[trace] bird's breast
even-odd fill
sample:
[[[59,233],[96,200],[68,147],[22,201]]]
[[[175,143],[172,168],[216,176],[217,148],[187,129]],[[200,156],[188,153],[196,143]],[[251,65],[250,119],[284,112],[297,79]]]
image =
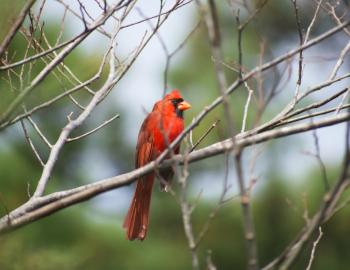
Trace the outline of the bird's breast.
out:
[[[160,123],[159,122],[159,127],[154,130],[155,145],[158,151],[161,152],[165,150],[167,146],[168,143],[172,143],[184,129],[184,125],[183,120],[177,117],[173,117],[169,119],[165,118],[162,124]]]

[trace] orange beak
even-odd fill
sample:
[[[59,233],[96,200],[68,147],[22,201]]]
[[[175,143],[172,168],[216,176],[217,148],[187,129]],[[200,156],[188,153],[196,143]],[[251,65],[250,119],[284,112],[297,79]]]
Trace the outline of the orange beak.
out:
[[[191,106],[188,102],[184,101],[182,101],[182,102],[177,105],[179,106],[177,106],[179,110],[184,111],[191,108]]]

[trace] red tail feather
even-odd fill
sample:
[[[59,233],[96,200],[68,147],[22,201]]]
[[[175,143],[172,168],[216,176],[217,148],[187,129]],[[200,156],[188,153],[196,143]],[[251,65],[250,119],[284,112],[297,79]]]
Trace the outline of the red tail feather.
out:
[[[147,231],[149,222],[149,215],[150,205],[152,190],[154,179],[154,175],[150,175],[145,179],[141,179],[137,181],[136,189],[133,197],[132,202],[124,222],[123,227],[127,229],[127,238],[130,240],[138,239],[142,241],[146,236]]]

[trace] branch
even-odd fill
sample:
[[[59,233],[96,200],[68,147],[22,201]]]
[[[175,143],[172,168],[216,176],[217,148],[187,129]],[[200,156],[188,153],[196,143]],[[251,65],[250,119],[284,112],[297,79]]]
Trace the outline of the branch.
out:
[[[23,113],[18,115],[14,118],[1,124],[0,125],[0,130],[7,127],[8,126],[13,124],[22,119],[27,117],[44,108],[46,108],[50,106],[57,101],[58,101],[67,96],[74,93],[84,87],[90,84],[99,79],[100,79],[106,60],[106,59],[109,52],[108,50],[104,55],[101,61],[100,65],[96,74],[82,83],[79,84],[59,95],[39,105],[34,107]]]
[[[335,27],[321,35],[298,47],[279,57],[278,57],[271,61],[260,66],[255,68],[249,72],[241,79],[236,80],[235,82],[231,84],[225,92],[226,96],[232,93],[243,83],[255,75],[260,73],[292,57],[300,51],[306,49],[315,45],[319,43],[323,40],[337,33],[350,24],[350,20],[339,25]],[[163,152],[158,159],[158,162],[164,159],[169,153],[169,149],[173,149],[194,127],[198,126],[203,118],[210,112],[223,102],[223,95],[214,100],[211,104],[205,107],[197,116],[187,128],[179,135],[177,139],[172,142],[167,150]],[[263,125],[247,132],[243,133],[246,136],[250,134],[256,134],[265,126]]]
[[[181,155],[175,155],[172,159],[160,163],[156,160],[142,167],[127,173],[110,178],[104,179],[91,184],[85,185],[72,189],[54,193],[38,198],[34,198],[18,208],[14,210],[7,216],[0,219],[0,233],[6,232],[25,225],[41,218],[78,203],[89,199],[107,191],[128,185],[143,176],[153,171],[156,165],[159,169],[171,166],[175,161],[182,165],[185,159],[189,162],[193,162],[197,161],[226,152],[233,149],[232,139],[228,139],[193,152],[185,156]],[[241,149],[248,146],[257,144],[277,138],[288,136],[293,134],[302,133],[307,131],[340,123],[350,120],[350,113],[344,113],[310,123],[297,124],[268,131],[263,132],[259,134],[244,137],[240,134],[236,136],[235,145]]]
[[[243,169],[241,159],[241,149],[238,149],[237,153],[235,153],[235,161],[237,177],[240,193],[242,213],[243,217],[244,237],[246,242],[247,254],[247,258],[248,264],[247,269],[254,270],[258,269],[258,253],[256,241],[256,236],[254,227],[253,216],[250,201],[250,193],[246,190],[243,175]]]
[[[20,13],[16,19],[8,33],[0,45],[0,58],[1,58],[6,49],[17,32],[21,26],[27,14],[32,6],[36,0],[28,0],[24,7],[22,9]]]
[[[44,192],[47,183],[51,175],[54,166],[61,150],[64,145],[68,139],[71,132],[81,125],[85,120],[91,113],[97,105],[103,98],[108,90],[116,83],[115,60],[114,55],[115,39],[115,35],[111,40],[110,63],[110,68],[108,77],[105,83],[101,88],[94,96],[86,107],[76,119],[72,120],[68,118],[69,122],[63,129],[56,142],[52,147],[50,153],[49,157],[44,167],[36,189],[34,193],[33,197],[37,197],[41,196]]]
[[[316,213],[313,217],[310,222],[303,227],[296,239],[291,242],[280,255],[271,262],[265,267],[262,269],[265,270],[276,269],[277,266],[279,270],[280,269],[288,269],[294,262],[310,238],[313,233],[320,225],[328,220],[330,216],[332,216],[335,211],[337,211],[336,205],[341,196],[345,189],[350,183],[350,122],[347,123],[345,141],[345,145],[344,166],[338,181],[337,181],[332,190],[326,193],[323,199],[323,202]]]
[[[78,136],[70,138],[69,138],[65,141],[70,142],[75,141],[86,137],[102,128],[110,123],[116,119],[121,115],[117,114],[115,115],[101,124],[95,128],[91,130],[90,131]]]
[[[102,15],[90,26],[86,30],[76,37],[74,41],[68,45],[59,53],[57,55],[33,80],[28,87],[27,87],[22,91],[20,93],[8,107],[4,113],[0,117],[0,124],[5,123],[11,115],[23,101],[27,95],[31,93],[31,92],[39,83],[43,81],[50,72],[59,64],[63,61],[68,54],[84,40],[96,29],[105,23],[108,18],[120,7],[120,2],[112,6],[107,12],[107,13]]]
[[[306,270],[311,270],[312,263],[315,257],[315,254],[316,248],[321,239],[323,235],[323,233],[321,227],[319,227],[319,234],[316,240],[314,241],[313,246],[311,253],[309,262],[307,267]]]

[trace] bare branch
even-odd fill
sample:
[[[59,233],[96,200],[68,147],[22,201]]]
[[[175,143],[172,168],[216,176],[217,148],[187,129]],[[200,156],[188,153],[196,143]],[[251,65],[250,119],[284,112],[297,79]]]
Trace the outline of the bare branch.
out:
[[[337,73],[339,70],[344,61],[345,57],[348,53],[350,50],[350,40],[341,52],[337,62],[333,69],[331,74],[329,78],[329,80],[331,80],[335,78]]]
[[[315,257],[315,254],[316,248],[321,239],[323,235],[323,233],[321,227],[319,227],[319,234],[317,238],[313,243],[313,246],[310,257],[307,268],[306,269],[306,270],[310,270],[312,265],[312,263]]]
[[[70,138],[69,138],[65,141],[70,142],[75,141],[86,137],[95,132],[101,129],[105,126],[107,125],[116,119],[121,115],[117,114],[115,115],[101,124],[97,127],[93,129],[90,131],[78,136]]]
[[[350,21],[346,21],[346,22],[326,32],[304,44],[304,45],[297,48],[267,63],[255,68],[245,75],[241,80],[237,80],[229,86],[225,93],[226,95],[230,94],[238,88],[242,83],[260,72],[264,71],[288,59],[296,54],[300,51],[308,48],[316,44],[342,30],[342,29],[350,24]],[[203,111],[201,111],[193,121],[180,135],[176,140],[174,140],[170,146],[172,150],[192,129],[198,125],[205,116],[223,102],[223,97],[221,96],[214,100],[211,104],[205,107]],[[247,135],[256,133],[263,128],[265,128],[263,125],[243,134]],[[169,152],[167,150],[159,157],[159,161],[160,160],[164,159]]]
[[[105,83],[101,88],[95,95],[91,100],[82,113],[74,120],[70,120],[64,128],[55,144],[52,146],[49,157],[44,167],[42,174],[40,178],[36,189],[34,193],[33,197],[37,197],[42,196],[50,176],[59,154],[62,148],[66,142],[69,137],[70,133],[75,129],[80,126],[91,113],[94,109],[98,103],[108,90],[116,83],[115,64],[115,59],[112,54],[110,57],[110,69],[109,73],[108,78]],[[111,42],[112,51],[114,51],[115,43],[115,38],[114,36]]]
[[[49,148],[52,148],[52,144],[49,141],[45,136],[38,126],[31,117],[29,117],[27,118],[33,127],[40,137],[45,143]]]
[[[159,159],[131,172],[114,177],[98,181],[94,183],[86,185],[69,190],[57,192],[41,197],[33,198],[28,202],[11,212],[9,216],[4,217],[0,219],[0,233],[14,229],[27,224],[48,215],[93,197],[104,192],[127,185],[138,179],[140,177],[154,170],[155,166],[159,169],[171,166],[174,160],[179,164],[183,163],[185,157],[181,155],[176,155],[169,161],[160,162]],[[350,120],[350,113],[337,114],[338,115],[323,119],[310,123],[299,124],[263,132],[260,134],[252,135],[245,137],[240,134],[236,136],[236,147],[242,148],[264,142],[269,140],[303,132],[344,122]],[[190,153],[186,158],[189,163],[193,162],[229,151],[233,149],[232,139],[223,141]]]
[[[43,167],[44,165],[44,163],[40,155],[34,145],[32,141],[29,136],[28,132],[24,123],[22,119],[20,122],[23,130],[24,132],[25,137],[27,141],[35,156],[38,160]]]
[[[328,179],[327,174],[326,168],[323,161],[321,157],[320,150],[319,139],[317,135],[317,131],[315,130],[312,131],[312,132],[314,140],[314,143],[316,151],[315,156],[318,162],[321,169],[321,170],[325,191],[328,191],[330,188]]]
[[[320,11],[320,8],[322,4],[323,0],[320,0],[317,4],[317,6],[315,10],[314,15],[308,27],[305,35],[304,42],[307,42],[309,39],[309,37],[313,27],[314,27],[316,20],[319,15]]]
[[[314,231],[333,214],[336,208],[336,204],[344,190],[350,183],[350,137],[350,122],[347,122],[347,125],[345,139],[346,148],[345,146],[344,164],[343,169],[339,178],[339,179],[330,191],[325,194],[324,199],[318,210],[309,223],[301,230],[299,234],[285,249],[279,256],[262,269],[265,270],[274,269],[277,267],[280,269],[288,269],[298,256],[304,247]]]
[[[35,2],[37,0],[28,0],[23,7],[9,31],[0,45],[0,59],[3,55],[3,54],[13,38],[22,24],[24,20],[30,9]]]
[[[191,148],[189,152],[192,152],[209,134],[217,125],[220,121],[219,119],[215,121],[205,132],[197,141]]]
[[[88,29],[81,34],[77,36],[75,40],[64,48],[36,77],[32,80],[30,85],[24,89],[8,107],[5,111],[0,118],[0,122],[1,124],[8,120],[11,115],[17,108],[22,102],[27,95],[47,76],[57,65],[61,63],[67,54],[68,54],[77,46],[98,27],[105,23],[105,22],[114,12],[120,8],[119,2],[112,6],[107,12],[107,13],[100,16],[95,22],[90,25]]]
[[[250,196],[245,187],[243,176],[243,170],[241,160],[241,150],[238,148],[235,154],[235,161],[237,177],[240,193],[241,202],[243,217],[244,233],[244,237],[246,242],[247,254],[247,259],[248,265],[247,269],[254,270],[259,268],[258,257],[258,253],[253,218],[250,201]]]

